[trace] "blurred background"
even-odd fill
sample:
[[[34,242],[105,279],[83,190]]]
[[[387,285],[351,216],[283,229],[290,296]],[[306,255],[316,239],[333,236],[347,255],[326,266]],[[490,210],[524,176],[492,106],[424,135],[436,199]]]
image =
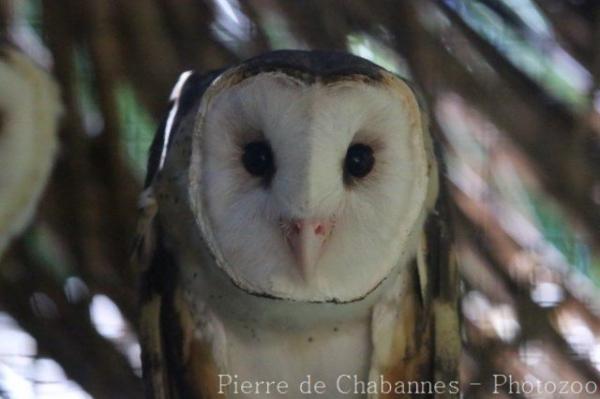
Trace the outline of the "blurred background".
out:
[[[560,397],[600,397],[600,17],[600,2],[591,0],[136,0],[0,0],[0,62],[0,149],[11,137],[7,114],[28,108],[30,121],[41,121],[33,109],[62,109],[58,131],[43,132],[43,126],[27,141],[32,153],[47,151],[52,162],[41,163],[42,156],[25,160],[24,152],[12,151],[0,156],[0,174],[27,169],[25,162],[37,163],[39,179],[20,178],[0,187],[0,202],[15,192],[41,191],[34,208],[10,234],[7,219],[0,218],[0,232],[8,245],[0,259],[0,398],[141,398],[139,346],[136,339],[137,281],[129,261],[129,249],[135,230],[137,196],[140,191],[148,148],[160,116],[165,112],[169,92],[179,73],[190,68],[205,72],[272,49],[342,49],[360,55],[414,81],[430,105],[431,128],[443,155],[453,211],[457,254],[464,283],[462,305],[465,345],[461,373],[466,398],[553,397],[547,394],[490,393],[493,373],[511,373],[515,379],[532,382],[564,381],[596,384],[596,393]],[[24,68],[1,59],[10,47],[25,55],[49,85],[57,84],[61,94],[39,105],[39,93],[23,101],[25,89],[10,89],[10,68]],[[35,93],[42,83],[23,83]]]

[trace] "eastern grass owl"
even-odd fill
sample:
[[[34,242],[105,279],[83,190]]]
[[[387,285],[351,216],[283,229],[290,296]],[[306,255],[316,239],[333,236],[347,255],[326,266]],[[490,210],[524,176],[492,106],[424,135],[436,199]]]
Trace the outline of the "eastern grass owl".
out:
[[[58,87],[49,73],[17,48],[3,43],[0,50],[0,205],[0,257],[12,240],[23,232],[33,218],[38,202],[47,183],[58,148],[57,132],[62,108]]]
[[[160,398],[269,397],[408,397],[412,392],[396,382],[413,381],[455,380],[458,343],[454,271],[449,260],[443,211],[435,207],[438,196],[438,170],[423,110],[410,86],[403,79],[364,59],[341,52],[307,51],[275,51],[203,76],[193,72],[184,73],[173,90],[169,110],[152,144],[145,190],[141,198],[141,217],[137,253],[142,269],[142,311],[141,324],[144,376],[149,396]],[[324,382],[325,393],[299,391],[307,379]],[[261,382],[285,381],[289,389],[283,393]],[[452,396],[453,388],[438,396]]]

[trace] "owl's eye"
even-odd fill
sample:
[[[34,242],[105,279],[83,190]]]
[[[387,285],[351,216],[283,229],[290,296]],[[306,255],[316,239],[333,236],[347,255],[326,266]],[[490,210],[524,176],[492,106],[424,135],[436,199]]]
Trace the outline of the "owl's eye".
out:
[[[246,144],[243,149],[242,162],[245,169],[252,175],[262,177],[270,177],[274,172],[275,166],[272,151],[270,145],[264,141],[257,141]]]
[[[360,143],[352,145],[348,148],[344,163],[344,175],[357,178],[362,178],[368,175],[373,168],[375,161],[373,150],[370,146]]]

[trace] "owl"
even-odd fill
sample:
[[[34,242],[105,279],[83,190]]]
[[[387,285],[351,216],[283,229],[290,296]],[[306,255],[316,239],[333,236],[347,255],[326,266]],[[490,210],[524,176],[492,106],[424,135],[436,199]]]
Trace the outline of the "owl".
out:
[[[151,146],[145,189],[140,198],[140,221],[136,252],[141,274],[141,334],[143,373],[148,396],[155,398],[282,397],[373,398],[412,396],[407,382],[455,381],[459,348],[455,276],[443,202],[439,199],[438,168],[423,109],[409,83],[365,59],[342,52],[282,50],[269,53],[203,76],[191,71],[182,74],[171,95],[170,107]],[[446,390],[436,397],[449,397],[455,394]]]
[[[50,74],[16,47],[4,43],[0,48],[0,126],[0,205],[0,257],[13,239],[23,232],[33,216],[52,169],[58,148],[57,132],[62,108],[58,86]]]

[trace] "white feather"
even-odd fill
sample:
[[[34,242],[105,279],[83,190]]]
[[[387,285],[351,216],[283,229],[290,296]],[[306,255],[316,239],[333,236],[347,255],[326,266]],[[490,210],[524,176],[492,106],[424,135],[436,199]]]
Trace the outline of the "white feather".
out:
[[[159,171],[163,167],[167,152],[172,132],[173,124],[179,108],[179,102],[181,91],[187,80],[192,75],[193,71],[186,71],[180,75],[176,84],[173,88],[170,96],[170,100],[173,104],[168,114],[167,120],[165,125],[165,129],[163,141],[163,145],[161,151],[161,155],[159,165]]]

